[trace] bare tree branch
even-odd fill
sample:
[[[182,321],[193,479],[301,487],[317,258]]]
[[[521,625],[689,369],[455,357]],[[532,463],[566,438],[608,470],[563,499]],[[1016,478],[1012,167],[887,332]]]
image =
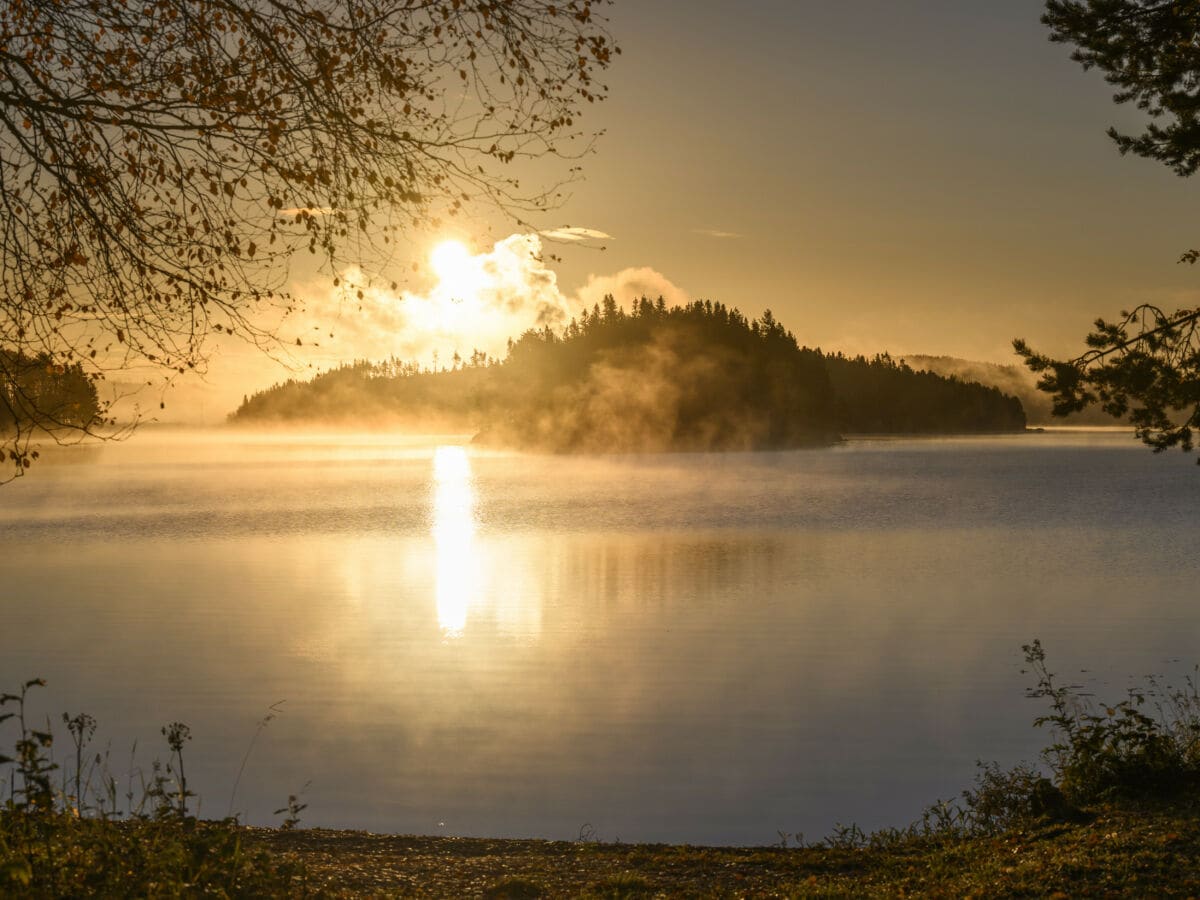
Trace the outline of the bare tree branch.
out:
[[[149,363],[168,375],[204,367],[207,337],[230,334],[266,348],[281,346],[282,335],[262,323],[265,312],[286,316],[297,304],[287,290],[288,266],[297,253],[313,254],[326,267],[388,253],[400,235],[482,201],[519,217],[550,202],[551,190],[526,191],[504,170],[517,157],[572,158],[590,145],[576,125],[584,109],[607,93],[596,80],[617,52],[600,11],[610,0],[15,0],[0,7],[0,346],[13,360],[44,359],[52,371],[77,372],[93,383],[113,371]],[[28,467],[30,431],[102,433],[108,410],[103,402],[89,423],[59,422],[31,396],[8,409],[16,434],[0,438],[18,473]],[[0,377],[13,397],[25,391],[1,368]]]

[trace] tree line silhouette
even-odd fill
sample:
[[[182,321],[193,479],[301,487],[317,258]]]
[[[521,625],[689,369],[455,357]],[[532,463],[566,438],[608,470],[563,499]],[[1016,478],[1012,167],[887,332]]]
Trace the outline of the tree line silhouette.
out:
[[[917,369],[884,353],[868,359],[861,355],[851,358],[838,353],[824,357],[836,397],[836,415],[840,430],[855,433],[963,433],[1020,431],[1026,427],[1026,416],[1020,399],[1005,394],[997,388]]]
[[[17,350],[0,348],[0,434],[33,426],[48,430],[59,428],[86,429],[99,421],[102,411],[94,379],[85,373],[80,363],[65,365],[55,362],[48,353],[29,355]]]
[[[679,307],[641,297],[624,310],[609,296],[559,330],[544,326],[510,341],[503,361],[476,351],[467,359],[455,354],[448,365],[425,367],[393,358],[379,363],[358,360],[305,381],[291,380],[246,398],[230,418],[235,422],[326,422],[332,424],[404,424],[478,431],[481,442],[562,452],[626,452],[668,450],[758,450],[828,444],[846,432],[946,433],[1015,431],[1026,427],[1020,401],[983,385],[918,371],[886,355],[852,358],[805,347],[768,310],[755,320],[721,303],[700,300]]]

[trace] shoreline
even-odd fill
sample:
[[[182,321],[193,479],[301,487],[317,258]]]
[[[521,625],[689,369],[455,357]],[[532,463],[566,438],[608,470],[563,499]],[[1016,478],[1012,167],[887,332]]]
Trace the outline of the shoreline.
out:
[[[861,845],[831,843],[800,847],[725,847],[387,835],[358,831],[245,828],[246,844],[300,865],[317,888],[342,896],[529,897],[590,896],[603,897],[848,896],[1047,896],[1118,895],[1195,896],[1200,890],[1200,816],[1194,808],[1099,808],[1081,822],[1043,821],[1021,829],[984,837],[897,837],[892,833],[864,837]]]

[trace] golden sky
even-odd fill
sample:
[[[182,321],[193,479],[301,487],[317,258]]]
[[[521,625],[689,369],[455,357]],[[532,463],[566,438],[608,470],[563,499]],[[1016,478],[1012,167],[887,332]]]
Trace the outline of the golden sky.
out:
[[[505,338],[537,324],[560,322],[607,292],[718,300],[756,316],[769,307],[806,345],[855,353],[941,354],[1012,363],[1011,339],[1022,335],[1040,350],[1073,355],[1094,318],[1147,301],[1173,307],[1197,304],[1200,271],[1176,262],[1182,251],[1200,245],[1196,219],[1200,180],[1184,181],[1156,163],[1120,156],[1104,131],[1111,125],[1135,127],[1137,112],[1114,105],[1102,77],[1071,62],[1067,48],[1049,43],[1038,0],[862,0],[854,4],[808,0],[617,0],[610,25],[623,50],[609,74],[610,100],[589,109],[582,126],[605,131],[565,203],[526,227],[476,209],[450,227],[413,236],[390,271],[361,273],[385,284],[402,273],[400,291],[368,291],[365,307],[341,301],[329,275],[297,274],[296,287],[322,325],[301,330],[323,344],[299,355],[299,377],[343,360],[394,355],[425,361],[436,346],[442,362],[477,348],[502,356]],[[246,393],[266,387],[290,374],[248,350],[220,349],[212,365],[206,419],[224,415]],[[429,255],[447,238],[462,242],[437,269]],[[560,170],[543,161],[521,173],[549,183]],[[528,260],[539,238],[546,249],[540,262]],[[460,297],[473,284],[481,296]]]
[[[1101,74],[1082,72],[1063,46],[1049,43],[1038,0],[861,0],[855,4],[794,0],[623,2],[613,10],[612,29],[624,49],[608,79],[612,96],[589,122],[608,130],[570,202],[547,221],[597,228],[613,236],[603,254],[569,249],[557,271],[563,286],[580,284],[591,274],[649,265],[692,296],[718,299],[755,315],[768,305],[805,343],[849,350],[938,353],[1011,362],[1010,339],[1023,335],[1037,347],[1065,353],[1076,349],[1093,318],[1148,300],[1172,306],[1194,303],[1200,271],[1175,264],[1181,252],[1200,243],[1196,220],[1200,187],[1149,161],[1121,157],[1105,134],[1107,126],[1137,123],[1136,111],[1116,107]]]

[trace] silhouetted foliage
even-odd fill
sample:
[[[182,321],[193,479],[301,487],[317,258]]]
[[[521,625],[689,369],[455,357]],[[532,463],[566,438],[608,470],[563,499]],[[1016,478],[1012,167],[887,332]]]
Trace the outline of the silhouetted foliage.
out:
[[[2,4],[0,16],[0,347],[50,359],[53,366],[81,366],[91,375],[147,364],[169,375],[204,365],[206,337],[225,332],[266,347],[280,347],[279,314],[292,310],[287,262],[307,250],[328,266],[389,253],[396,237],[418,223],[433,224],[477,199],[517,216],[555,202],[555,187],[527,190],[504,170],[514,159],[580,155],[588,146],[572,144],[581,110],[607,93],[595,80],[615,51],[600,10],[609,0],[423,0],[248,0],[148,0],[139,3],[40,0]],[[28,441],[6,440],[22,462],[30,458]]]
[[[481,431],[481,440],[520,447],[560,451],[631,451],[784,448],[831,442],[840,431],[906,432],[965,432],[1021,430],[1025,424],[1020,402],[994,389],[910,369],[885,357],[849,359],[802,347],[768,310],[756,321],[720,303],[701,301],[674,307],[642,297],[625,310],[609,297],[560,331],[531,329],[511,344],[502,364],[477,352],[449,369],[431,371],[393,360],[380,364],[360,362],[319,375],[308,383],[290,381],[246,399],[231,419],[238,422],[396,423]]]
[[[1195,0],[1047,0],[1043,22],[1051,28],[1051,41],[1073,45],[1072,58],[1086,69],[1098,68],[1117,89],[1113,99],[1118,103],[1133,103],[1151,118],[1141,134],[1131,135],[1112,127],[1108,133],[1123,154],[1130,153],[1162,162],[1184,177],[1195,173],[1200,164],[1200,49],[1196,46],[1200,33],[1200,3]]]
[[[1022,647],[1029,670],[1038,680],[1027,696],[1047,701],[1051,710],[1035,719],[1035,726],[1050,726],[1056,741],[1042,752],[1060,788],[1072,803],[1086,803],[1108,800],[1178,799],[1193,794],[1200,783],[1200,691],[1193,675],[1188,677],[1183,688],[1164,686],[1152,677],[1146,687],[1129,689],[1124,700],[1101,705],[1075,687],[1060,685],[1047,667],[1045,652],[1039,640]]]
[[[1014,341],[1014,347],[1034,372],[1040,373],[1039,388],[1053,395],[1053,414],[1063,416],[1097,404],[1110,415],[1131,421],[1139,438],[1158,452],[1177,445],[1185,452],[1193,450],[1195,430],[1200,424],[1200,311],[1184,310],[1169,314],[1147,303],[1123,314],[1120,323],[1097,319],[1094,331],[1085,339],[1092,349],[1073,360],[1061,361],[1031,350],[1024,340]]]
[[[200,821],[186,807],[190,792],[184,774],[184,746],[190,738],[188,727],[175,721],[161,730],[171,754],[165,766],[155,759],[147,777],[130,756],[123,809],[117,775],[110,766],[109,751],[97,752],[92,744],[98,723],[89,714],[62,715],[73,745],[61,765],[54,758],[55,737],[49,720],[33,715],[28,704],[30,688],[45,686],[40,678],[24,682],[17,693],[0,693],[0,794],[0,897],[220,896],[225,897],[309,896],[316,892],[299,866],[243,844],[245,831],[234,816],[220,821]],[[289,798],[289,828],[302,805]],[[6,755],[8,737],[13,737],[13,756]]]
[[[1123,154],[1130,153],[1163,163],[1182,176],[1190,176],[1200,168],[1200,2],[1193,0],[1048,0],[1043,20],[1051,29],[1051,40],[1075,46],[1071,57],[1087,69],[1098,68],[1116,89],[1116,103],[1133,103],[1149,117],[1141,134],[1126,134],[1114,128],[1108,132]],[[1200,309],[1182,309],[1169,313],[1147,303],[1121,313],[1118,322],[1099,318],[1086,340],[1088,351],[1073,359],[1059,360],[1033,350],[1021,339],[1013,344],[1032,371],[1040,374],[1039,388],[1052,395],[1055,415],[1066,415],[1097,404],[1110,414],[1133,422],[1138,437],[1158,452],[1174,445],[1190,452],[1200,420],[1200,344],[1196,329]],[[1194,264],[1200,257],[1200,251],[1189,250],[1180,261]]]
[[[1037,387],[1037,378],[1023,365],[985,362],[945,356],[908,355],[904,359],[913,369],[933,372],[943,376],[956,378],[961,382],[974,382],[998,389],[1003,393],[1019,399],[1029,424],[1045,424],[1053,420],[1052,399]],[[1111,416],[1098,407],[1090,407],[1067,416],[1066,424],[1088,426],[1119,426],[1123,420]]]
[[[761,449],[791,447],[828,442],[836,436],[831,390],[820,353],[800,346],[767,310],[760,320],[750,320],[722,304],[703,301],[667,308],[642,297],[626,312],[607,296],[602,307],[568,326],[561,335],[549,329],[528,332],[512,346],[506,362],[496,371],[500,405],[485,424],[485,439],[501,443],[552,450],[620,452],[653,450]]]
[[[842,431],[864,433],[976,433],[1021,431],[1027,426],[1021,401],[995,388],[911,368],[903,360],[897,361],[885,353],[868,360],[863,355],[851,359],[838,354],[824,357],[837,400],[837,425]]]
[[[102,420],[102,408],[93,379],[85,373],[80,363],[65,365],[55,362],[49,354],[30,356],[23,353],[0,349],[0,439],[20,433],[24,429],[36,427],[54,436],[73,431],[86,431]],[[21,469],[28,467],[34,454],[20,452],[13,446],[6,450],[0,449],[0,456],[6,455],[10,463]]]
[[[397,420],[482,431],[485,441],[557,451],[621,451],[794,446],[833,439],[832,396],[819,352],[805,349],[768,313],[754,322],[721,304],[699,302],[671,308],[643,297],[626,312],[609,297],[558,333],[552,329],[531,330],[510,343],[508,356],[501,364],[477,352],[451,369],[425,370],[393,360],[380,365],[361,362],[318,376],[308,383],[289,382],[247,399],[232,418],[236,421],[287,421],[324,419],[332,422]]]
[[[478,351],[456,368],[433,370],[393,358],[376,364],[362,359],[320,374],[308,381],[290,379],[269,389],[246,397],[230,419],[235,422],[309,423],[320,422],[332,425],[408,425],[456,431],[477,428],[485,396],[490,394],[490,377],[484,370],[497,363]]]

